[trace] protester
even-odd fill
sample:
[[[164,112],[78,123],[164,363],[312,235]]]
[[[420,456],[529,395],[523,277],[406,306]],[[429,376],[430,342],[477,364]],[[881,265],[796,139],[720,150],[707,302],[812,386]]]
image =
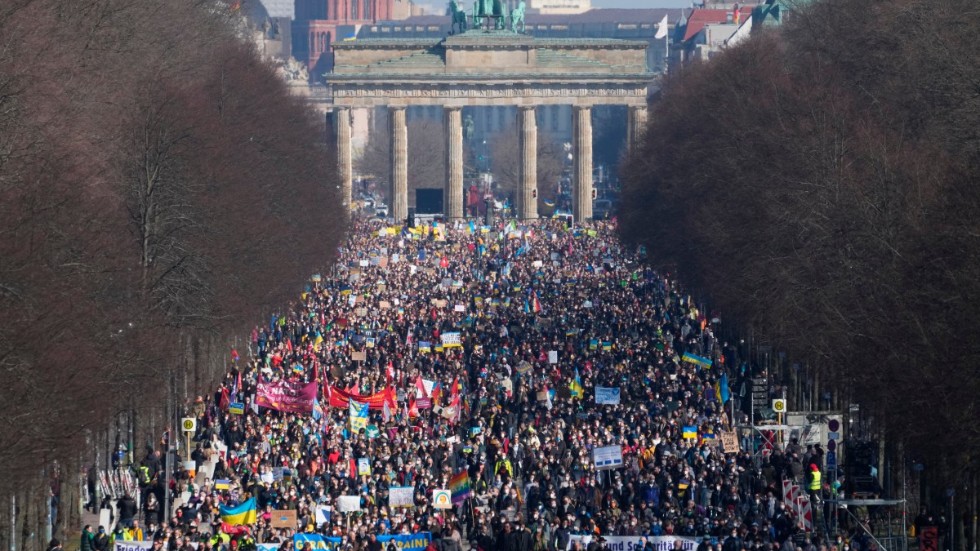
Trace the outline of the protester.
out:
[[[315,276],[297,303],[251,331],[248,350],[232,350],[229,370],[217,392],[188,404],[187,414],[198,418],[193,459],[197,478],[175,469],[169,490],[159,452],[151,448],[139,467],[140,490],[150,535],[165,492],[188,495],[157,533],[182,550],[191,524],[209,546],[267,543],[291,548],[294,534],[329,536],[337,548],[391,549],[390,535],[427,534],[458,549],[464,538],[480,549],[593,549],[603,535],[712,537],[726,551],[783,543],[799,529],[794,513],[783,507],[782,481],[792,478],[795,461],[775,449],[763,463],[748,452],[724,453],[718,444],[720,432],[731,429],[728,377],[735,377],[736,350],[716,337],[713,323],[674,282],[642,264],[642,254],[616,240],[612,221],[569,228],[557,221],[499,222],[491,227],[464,221],[409,229],[358,219],[330,274]],[[592,452],[605,446],[620,449],[623,464],[599,470]],[[433,490],[452,489],[458,499],[450,508],[435,508]],[[244,527],[221,521],[221,509],[243,508]],[[273,511],[295,513],[296,526],[274,524]],[[411,489],[408,504],[400,497],[403,486]],[[127,501],[121,521],[134,509]]]

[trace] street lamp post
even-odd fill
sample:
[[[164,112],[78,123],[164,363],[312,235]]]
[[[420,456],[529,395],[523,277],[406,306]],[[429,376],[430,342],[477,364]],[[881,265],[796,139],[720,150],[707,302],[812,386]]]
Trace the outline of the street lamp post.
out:
[[[493,198],[492,194],[488,193],[484,196],[485,208],[485,225],[490,226],[493,219],[492,212],[493,208]]]

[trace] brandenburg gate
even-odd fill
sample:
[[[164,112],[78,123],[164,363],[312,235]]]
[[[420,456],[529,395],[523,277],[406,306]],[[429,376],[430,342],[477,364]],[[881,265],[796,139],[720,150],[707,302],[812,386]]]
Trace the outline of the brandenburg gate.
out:
[[[608,39],[542,39],[506,30],[486,31],[477,29],[439,39],[370,39],[334,43],[334,69],[325,77],[332,90],[340,169],[345,197],[350,200],[352,180],[351,109],[385,106],[389,111],[392,166],[389,182],[392,218],[405,219],[408,212],[406,107],[439,105],[444,108],[447,140],[446,217],[463,217],[463,141],[462,108],[472,106],[517,106],[520,161],[516,207],[520,219],[537,218],[537,140],[536,105],[573,105],[573,216],[578,222],[592,217],[593,184],[591,107],[598,105],[627,105],[627,144],[632,148],[646,123],[647,87],[653,76],[646,67],[646,42]]]

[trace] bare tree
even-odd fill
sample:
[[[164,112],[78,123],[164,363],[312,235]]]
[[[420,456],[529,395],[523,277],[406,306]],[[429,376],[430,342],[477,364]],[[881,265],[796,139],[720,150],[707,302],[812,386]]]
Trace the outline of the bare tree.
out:
[[[225,357],[224,341],[264,311],[294,296],[297,285],[328,262],[346,227],[347,213],[341,208],[335,166],[316,116],[288,93],[284,84],[240,39],[234,18],[219,6],[183,0],[98,0],[80,3],[34,0],[4,3],[0,15],[0,193],[0,312],[5,320],[0,330],[0,398],[6,409],[0,425],[0,456],[7,475],[0,483],[0,539],[10,533],[10,497],[17,499],[17,534],[39,534],[49,478],[63,477],[65,526],[78,524],[76,479],[87,441],[108,450],[107,428],[123,416],[132,420],[137,439],[160,438],[134,419],[156,418],[161,429],[165,411],[175,412],[184,398],[183,382],[210,383],[182,372],[190,348]]]
[[[980,248],[975,212],[980,204],[977,187],[980,60],[969,31],[980,26],[975,16],[964,24],[962,13],[976,13],[966,0],[936,6],[913,0],[901,0],[871,11],[859,1],[846,0],[795,11],[793,23],[780,31],[760,33],[707,64],[695,65],[668,79],[662,99],[654,107],[644,146],[628,163],[622,222],[624,237],[646,244],[655,262],[707,293],[725,312],[810,365],[819,365],[833,392],[862,403],[880,423],[880,437],[929,464],[936,485],[975,484],[980,437],[939,431],[937,427],[971,425],[972,408],[961,407],[980,387],[974,361],[980,357],[972,298],[980,291]]]

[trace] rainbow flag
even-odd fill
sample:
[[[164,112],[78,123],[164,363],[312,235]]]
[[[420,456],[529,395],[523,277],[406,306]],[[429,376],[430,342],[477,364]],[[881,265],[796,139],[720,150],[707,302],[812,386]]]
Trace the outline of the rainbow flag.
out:
[[[461,503],[467,499],[471,495],[472,491],[468,474],[466,470],[463,470],[455,475],[451,478],[448,485],[451,492],[451,500],[454,505]]]
[[[230,507],[220,506],[220,516],[222,523],[230,525],[250,525],[255,523],[257,519],[256,503],[255,498],[251,498],[235,507]]]

